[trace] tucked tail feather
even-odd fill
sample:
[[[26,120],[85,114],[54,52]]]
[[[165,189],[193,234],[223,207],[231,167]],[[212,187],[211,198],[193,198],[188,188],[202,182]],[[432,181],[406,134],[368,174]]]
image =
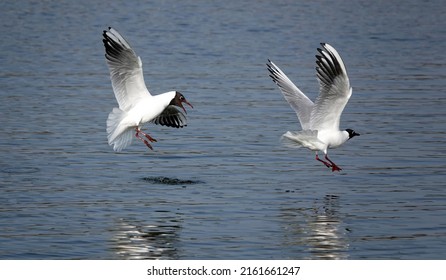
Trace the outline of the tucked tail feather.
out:
[[[287,131],[286,133],[281,136],[280,140],[283,145],[289,148],[300,148],[304,146],[300,143],[295,141],[294,138],[294,132]]]
[[[292,131],[294,132],[288,131],[281,136],[281,141],[286,147],[293,148],[298,148],[303,147],[307,148],[311,150],[321,150],[325,148],[325,144],[318,139],[317,136],[318,130],[304,130],[302,131]]]
[[[119,152],[128,146],[132,143],[134,128],[126,125],[121,122],[126,117],[126,113],[118,108],[113,108],[112,112],[109,114],[106,125],[107,123],[108,144],[113,147],[114,151]]]

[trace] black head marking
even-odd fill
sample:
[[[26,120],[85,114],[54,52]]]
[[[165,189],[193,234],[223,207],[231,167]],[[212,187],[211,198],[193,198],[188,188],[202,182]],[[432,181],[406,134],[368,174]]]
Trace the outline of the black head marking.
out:
[[[177,91],[176,92],[176,97],[180,100],[178,101],[184,102],[186,100],[183,94]]]
[[[184,103],[188,104],[192,109],[193,107],[186,99],[183,94],[177,91],[175,91],[175,96],[171,101],[169,105],[172,105],[177,106],[183,109],[186,114],[186,111],[182,103]]]
[[[346,130],[349,134],[349,139],[353,138],[355,136],[360,136],[360,134],[355,132],[353,129],[346,129]]]
[[[171,101],[169,105],[181,106],[182,101],[186,100],[185,99],[185,98],[180,92],[176,91],[175,90],[175,95],[173,99]]]

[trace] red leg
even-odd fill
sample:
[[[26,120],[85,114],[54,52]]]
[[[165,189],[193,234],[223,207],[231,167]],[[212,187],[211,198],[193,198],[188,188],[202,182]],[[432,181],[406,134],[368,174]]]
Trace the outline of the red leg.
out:
[[[325,166],[329,168],[333,166],[329,163],[319,158],[317,152],[316,154],[316,158],[315,159],[323,163],[324,163]]]
[[[142,141],[143,141],[146,146],[152,150],[153,150],[153,148],[149,143],[148,141],[142,138],[139,134],[141,131],[137,128],[136,127],[136,132],[135,136]]]
[[[153,138],[148,134],[144,133],[142,130],[138,129],[138,132],[143,134],[150,142],[157,142],[157,140]]]
[[[325,156],[325,159],[331,163],[332,171],[332,172],[336,171],[340,171],[343,170],[328,158],[327,153]]]

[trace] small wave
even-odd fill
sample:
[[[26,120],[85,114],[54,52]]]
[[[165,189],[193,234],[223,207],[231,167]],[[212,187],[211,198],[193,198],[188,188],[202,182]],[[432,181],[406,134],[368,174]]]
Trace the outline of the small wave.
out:
[[[36,167],[31,167],[22,166],[18,167],[8,167],[0,168],[0,172],[10,174],[23,174],[32,173],[36,173],[40,171],[40,169]]]

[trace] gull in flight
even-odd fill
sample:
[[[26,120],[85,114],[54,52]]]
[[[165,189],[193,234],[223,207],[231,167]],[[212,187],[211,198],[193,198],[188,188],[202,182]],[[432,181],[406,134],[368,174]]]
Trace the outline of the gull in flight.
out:
[[[302,127],[302,131],[289,131],[282,135],[281,140],[286,146],[293,147],[304,147],[316,152],[316,159],[332,170],[333,172],[343,170],[328,158],[328,148],[338,148],[348,140],[360,134],[351,129],[340,130],[339,127],[341,114],[349,99],[352,93],[352,89],[350,85],[345,65],[337,51],[331,46],[325,43],[321,43],[322,48],[317,49],[319,53],[316,57],[316,69],[320,87],[320,91],[319,95],[314,103],[301,91],[292,82],[272,61],[268,60],[267,66],[270,73],[270,76],[280,89],[285,98],[292,108],[296,113]],[[318,151],[325,153],[325,160],[319,158]]]
[[[186,126],[187,122],[186,116],[178,109],[180,108],[187,113],[182,103],[187,103],[192,109],[193,107],[179,91],[171,91],[161,94],[155,95],[151,95],[146,86],[144,81],[142,65],[141,59],[136,54],[126,40],[114,29],[110,27],[103,31],[103,43],[105,47],[105,57],[109,69],[113,89],[119,108],[114,108],[109,115],[106,123],[107,127],[108,141],[109,145],[117,152],[121,151],[132,143],[133,135],[140,140],[144,142],[147,147],[153,150],[153,148],[149,142],[155,142],[157,141],[149,135],[140,129],[145,123],[150,122],[159,125],[178,128]]]

